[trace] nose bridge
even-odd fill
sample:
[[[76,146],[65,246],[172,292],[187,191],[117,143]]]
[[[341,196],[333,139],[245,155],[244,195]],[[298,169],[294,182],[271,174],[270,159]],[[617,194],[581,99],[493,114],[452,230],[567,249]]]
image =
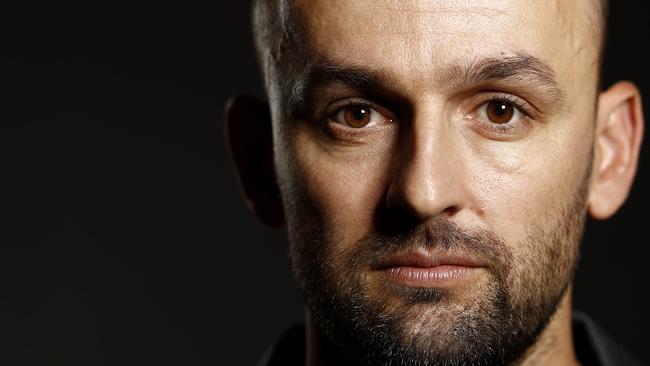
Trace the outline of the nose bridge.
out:
[[[463,205],[463,191],[462,176],[464,165],[459,157],[461,153],[459,144],[443,117],[436,113],[421,113],[413,121],[408,132],[401,141],[403,153],[396,165],[397,170],[389,190],[388,200],[389,206],[401,206],[421,221],[443,213],[456,213]]]

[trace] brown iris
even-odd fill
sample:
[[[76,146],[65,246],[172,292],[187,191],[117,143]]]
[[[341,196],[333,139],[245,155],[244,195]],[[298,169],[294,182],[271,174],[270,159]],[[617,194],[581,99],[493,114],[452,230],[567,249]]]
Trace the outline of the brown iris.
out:
[[[352,106],[345,109],[344,114],[344,119],[346,124],[351,127],[356,128],[361,128],[366,126],[370,123],[371,113],[370,108],[362,106]]]
[[[492,101],[487,104],[487,116],[491,122],[498,124],[504,124],[510,121],[514,114],[514,107],[510,103],[498,101]]]

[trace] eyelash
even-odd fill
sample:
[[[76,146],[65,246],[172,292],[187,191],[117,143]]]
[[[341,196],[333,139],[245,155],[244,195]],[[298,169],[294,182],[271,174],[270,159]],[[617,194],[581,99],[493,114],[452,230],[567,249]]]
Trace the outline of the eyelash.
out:
[[[494,95],[489,98],[487,102],[503,102],[511,104],[518,109],[528,115],[527,106],[521,99],[515,96],[508,94],[497,94],[499,95]]]

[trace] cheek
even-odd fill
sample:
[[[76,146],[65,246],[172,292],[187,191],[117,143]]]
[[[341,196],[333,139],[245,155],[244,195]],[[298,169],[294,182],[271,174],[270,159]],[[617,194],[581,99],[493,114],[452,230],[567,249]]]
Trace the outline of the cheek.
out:
[[[305,217],[301,219],[319,223],[315,233],[333,246],[350,245],[373,230],[373,221],[376,210],[384,198],[388,173],[388,160],[391,152],[386,149],[358,149],[353,152],[345,147],[339,148],[320,143],[319,139],[311,136],[310,132],[298,130],[294,133],[291,146],[288,151],[294,164],[291,173],[296,178],[291,181],[299,186],[304,197],[300,200],[309,205],[308,211],[315,217]]]
[[[474,156],[469,159],[473,185],[472,190],[484,212],[487,225],[501,234],[506,241],[512,245],[526,241],[531,228],[535,226],[547,227],[557,221],[557,214],[574,202],[581,189],[587,174],[591,149],[589,131],[576,128],[559,131],[548,130],[531,140],[522,142],[485,144],[478,148],[473,149]]]

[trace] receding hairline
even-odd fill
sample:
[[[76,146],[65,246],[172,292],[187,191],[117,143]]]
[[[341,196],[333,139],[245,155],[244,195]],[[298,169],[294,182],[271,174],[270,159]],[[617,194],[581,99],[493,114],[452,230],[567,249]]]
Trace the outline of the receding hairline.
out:
[[[263,78],[266,84],[267,92],[273,79],[283,78],[295,70],[298,60],[287,59],[291,57],[301,58],[300,52],[302,40],[299,30],[299,23],[293,13],[292,0],[252,0],[252,29],[254,38],[256,53]],[[595,38],[598,42],[598,87],[601,88],[609,11],[609,0],[592,0],[598,8],[594,11],[600,22],[594,26]]]

